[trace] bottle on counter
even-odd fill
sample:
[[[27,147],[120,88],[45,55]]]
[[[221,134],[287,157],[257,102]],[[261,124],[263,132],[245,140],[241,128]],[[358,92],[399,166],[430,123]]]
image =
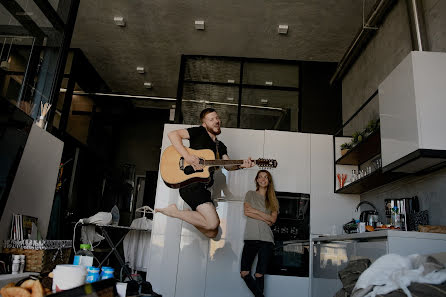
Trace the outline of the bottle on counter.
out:
[[[401,222],[400,217],[399,210],[397,206],[395,206],[392,208],[391,219],[391,225],[392,225],[396,228],[401,228]]]
[[[91,251],[91,245],[89,244],[81,244],[80,246],[80,250],[77,251],[74,257],[73,265],[77,265],[88,266],[93,266],[93,259],[94,257],[92,252]]]
[[[23,273],[25,268],[25,255],[19,255],[20,260],[20,264],[19,273]]]
[[[20,255],[13,255],[12,267],[11,271],[12,269],[12,274],[18,274],[20,271]]]

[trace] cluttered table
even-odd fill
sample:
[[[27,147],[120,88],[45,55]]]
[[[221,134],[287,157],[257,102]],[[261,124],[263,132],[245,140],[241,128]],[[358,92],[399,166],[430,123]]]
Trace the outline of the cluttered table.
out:
[[[111,250],[101,261],[99,264],[100,268],[110,256],[114,254],[124,272],[127,277],[131,280],[133,279],[131,273],[125,264],[125,262],[121,255],[117,249],[117,247],[121,244],[125,237],[128,232],[133,231],[151,232],[151,229],[146,229],[124,226],[111,225],[91,224],[82,224],[88,226],[94,226],[99,229],[107,242]],[[121,231],[121,234],[119,240],[114,242],[111,237],[109,233],[115,233],[119,231]]]

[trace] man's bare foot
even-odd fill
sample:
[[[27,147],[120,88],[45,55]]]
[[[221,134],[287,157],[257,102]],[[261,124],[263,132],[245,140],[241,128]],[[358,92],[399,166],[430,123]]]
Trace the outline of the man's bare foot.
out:
[[[178,209],[176,205],[177,204],[172,204],[164,208],[159,208],[155,209],[155,213],[159,212],[165,215],[170,217],[174,217],[175,218],[179,210]]]

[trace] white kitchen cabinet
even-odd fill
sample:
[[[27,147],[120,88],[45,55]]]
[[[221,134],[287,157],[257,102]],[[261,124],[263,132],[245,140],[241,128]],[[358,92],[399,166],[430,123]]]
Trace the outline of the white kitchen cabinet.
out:
[[[310,134],[279,131],[267,131],[265,133],[264,156],[268,159],[275,159],[278,163],[278,167],[272,171],[276,191],[300,193],[310,193]]]
[[[446,160],[446,139],[443,135],[446,124],[444,113],[446,109],[446,101],[444,97],[446,93],[446,53],[434,52],[420,52],[414,51],[409,54],[389,75],[379,86],[379,99],[381,130],[382,165],[384,170],[390,170],[411,173],[417,172],[442,162]]]

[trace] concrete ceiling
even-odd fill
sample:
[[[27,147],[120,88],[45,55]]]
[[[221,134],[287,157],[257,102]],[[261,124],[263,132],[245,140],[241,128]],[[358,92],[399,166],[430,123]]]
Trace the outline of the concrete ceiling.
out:
[[[114,93],[167,97],[176,97],[181,55],[188,54],[298,60],[327,61],[336,62],[340,60],[347,48],[362,25],[363,2],[367,14],[375,0],[285,0],[237,0],[219,1],[197,0],[81,0],[71,47],[80,47],[87,57]],[[287,36],[277,34],[278,24],[287,24],[290,28]],[[126,21],[126,27],[116,26],[113,21],[114,16],[123,16]],[[205,20],[205,31],[194,30],[194,20]],[[146,74],[137,74],[136,66],[143,66],[146,70]],[[152,82],[154,87],[149,90],[142,85],[146,81]]]

